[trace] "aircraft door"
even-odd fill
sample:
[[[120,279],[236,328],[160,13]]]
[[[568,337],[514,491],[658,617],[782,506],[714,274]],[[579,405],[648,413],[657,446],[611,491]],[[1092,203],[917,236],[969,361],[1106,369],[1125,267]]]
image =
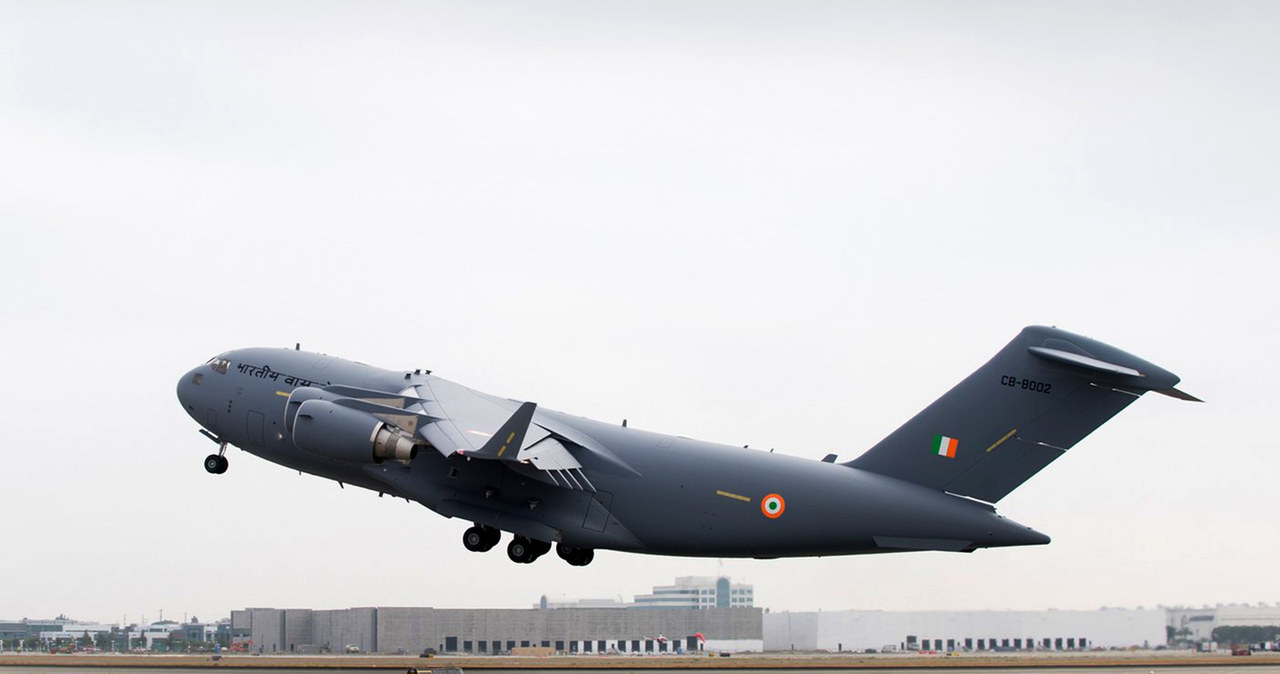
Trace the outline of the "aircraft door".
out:
[[[247,414],[247,437],[249,445],[261,447],[265,445],[264,438],[264,414],[251,410]]]
[[[609,492],[600,491],[589,495],[587,509],[583,524],[583,528],[603,533],[610,518],[610,512],[613,495]]]

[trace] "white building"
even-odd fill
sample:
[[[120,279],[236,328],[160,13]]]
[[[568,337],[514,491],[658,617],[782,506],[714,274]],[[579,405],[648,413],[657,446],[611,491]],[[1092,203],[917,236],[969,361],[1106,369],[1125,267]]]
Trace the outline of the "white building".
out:
[[[765,613],[764,618],[765,649],[771,651],[863,651],[869,649],[886,650],[953,651],[1026,650],[1075,650],[1095,648],[1154,647],[1166,642],[1166,616],[1163,610],[1104,609],[1095,611],[944,611],[916,612],[858,611]]]
[[[588,608],[625,608],[627,605],[620,596],[604,598],[574,598],[561,595],[552,597],[543,594],[538,604],[531,607],[537,609],[565,609]]]
[[[753,607],[754,603],[754,590],[752,585],[741,583],[731,583],[727,577],[689,576],[676,578],[673,585],[652,587],[652,594],[635,596],[634,608],[687,608],[692,609]]]
[[[1176,640],[1192,642],[1208,642],[1213,640],[1212,631],[1218,627],[1255,626],[1280,626],[1280,606],[1220,605],[1213,608],[1171,608],[1167,610],[1168,624]]]
[[[96,638],[99,634],[111,632],[114,626],[109,624],[80,622],[68,620],[64,621],[56,621],[62,629],[56,630],[42,630],[37,633],[38,637],[49,642],[73,641],[81,638],[87,634],[92,638]]]

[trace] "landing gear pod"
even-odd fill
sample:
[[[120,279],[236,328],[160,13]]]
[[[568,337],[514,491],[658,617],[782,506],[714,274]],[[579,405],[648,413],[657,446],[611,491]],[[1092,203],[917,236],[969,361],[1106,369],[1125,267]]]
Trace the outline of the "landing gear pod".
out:
[[[298,406],[292,429],[293,442],[299,449],[322,456],[343,461],[363,463],[380,463],[386,459],[407,462],[416,456],[419,444],[411,437],[366,413],[319,399],[305,400]]]

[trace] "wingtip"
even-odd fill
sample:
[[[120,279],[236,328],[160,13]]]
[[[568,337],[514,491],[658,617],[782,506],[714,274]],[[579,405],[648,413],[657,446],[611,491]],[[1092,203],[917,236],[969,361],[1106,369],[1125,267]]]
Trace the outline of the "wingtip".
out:
[[[1155,392],[1174,398],[1186,401],[1195,402],[1204,402],[1203,400],[1175,388],[1169,388],[1156,390]]]

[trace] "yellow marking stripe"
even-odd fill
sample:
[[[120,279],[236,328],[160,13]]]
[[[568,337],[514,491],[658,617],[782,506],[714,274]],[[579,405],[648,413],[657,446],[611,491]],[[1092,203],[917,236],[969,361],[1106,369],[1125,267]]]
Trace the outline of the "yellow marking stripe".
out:
[[[498,457],[502,457],[502,456],[505,451],[507,447],[508,446],[504,444],[500,449],[498,453],[497,454]]]
[[[513,430],[509,435],[506,441],[508,443],[512,442],[513,438],[514,440],[515,433]]]
[[[715,493],[720,496],[721,496],[744,502],[750,503],[751,499],[748,497],[733,493],[722,490],[717,490]]]
[[[291,393],[284,391],[277,391],[276,390],[275,395],[283,397],[289,397]]]
[[[1016,427],[1010,431],[988,448],[987,448],[986,452],[990,452],[1003,443],[1011,437],[1017,432]]]

